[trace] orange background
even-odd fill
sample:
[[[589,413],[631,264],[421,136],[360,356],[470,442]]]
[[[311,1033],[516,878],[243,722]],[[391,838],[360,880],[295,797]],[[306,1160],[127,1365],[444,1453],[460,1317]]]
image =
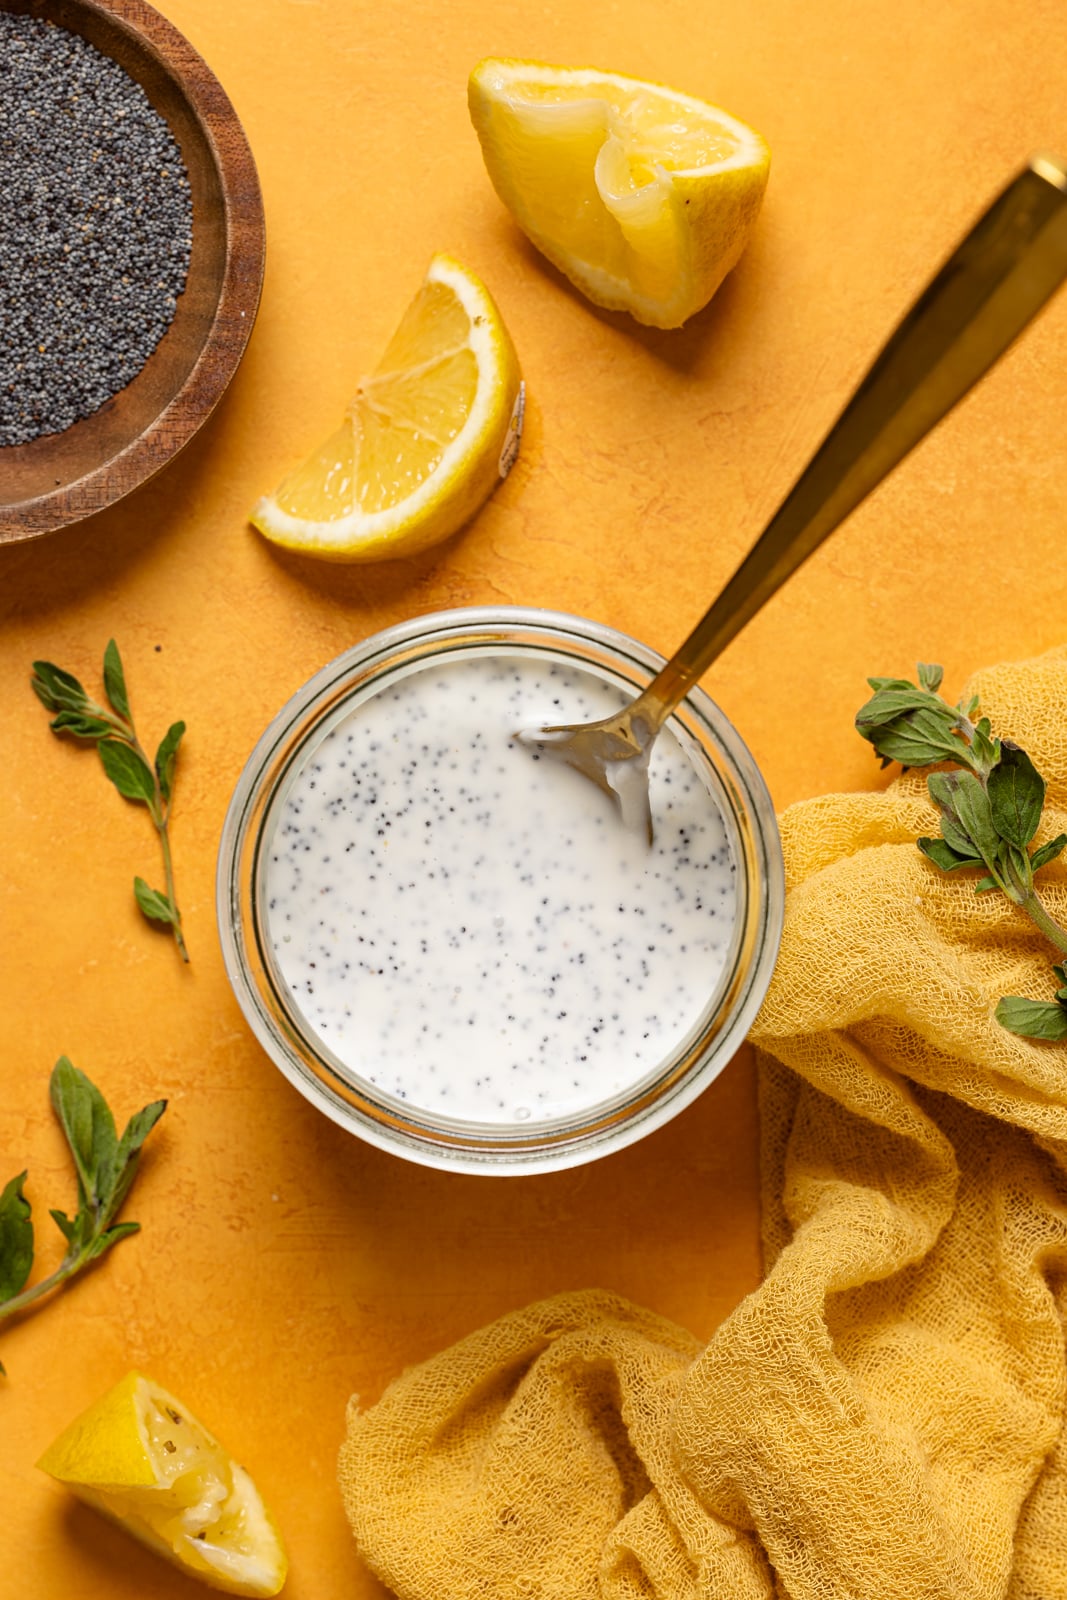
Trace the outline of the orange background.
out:
[[[70,1500],[32,1467],[40,1451],[81,1408],[135,1365],[181,1395],[247,1464],[277,1514],[291,1550],[291,1600],[380,1594],[347,1535],[333,1468],[350,1392],[372,1401],[395,1373],[502,1311],[558,1290],[596,1284],[628,1294],[706,1337],[759,1277],[755,1097],[751,1063],[743,1053],[696,1105],[638,1147],[564,1175],[497,1181],[425,1171],[361,1144],[305,1105],[254,1044],[225,980],[214,927],[214,854],[229,795],[257,735],[285,699],[332,655],[382,626],[442,607],[496,602],[548,606],[599,618],[668,652],[686,632],[787,489],[892,324],[983,204],[1033,148],[1067,149],[1067,17],[1062,0],[897,0],[741,0],[504,6],[485,0],[165,0],[162,9],[211,63],[236,105],[259,163],[268,221],[265,299],[245,363],[213,420],[165,473],[122,505],[63,533],[0,550],[4,784],[0,793],[0,952],[4,989],[0,1184],[27,1165],[43,1272],[61,1253],[47,1208],[69,1205],[74,1181],[46,1099],[49,1068],[65,1052],[101,1086],[121,1120],[157,1095],[170,1098],[127,1211],[144,1230],[36,1313],[0,1330],[8,1379],[0,1399],[1,1594],[97,1600],[203,1592]],[[917,658],[943,661],[952,692],[975,666],[1039,652],[1065,639],[1067,300],[1064,293],[984,384],[764,611],[709,675],[708,687],[752,747],[777,803],[876,781],[876,763],[850,728],[868,673],[910,673]],[[765,133],[775,160],[756,239],[709,309],[676,334],[655,333],[589,306],[525,244],[490,188],[465,106],[467,72],[489,52],[603,67],[670,83],[723,105]],[[485,277],[515,338],[528,383],[527,430],[518,466],[474,523],[446,546],[403,564],[344,569],[278,555],[244,521],[248,506],[332,426],[439,248],[452,252]],[[90,752],[55,740],[27,682],[32,658],[49,657],[95,688],[109,635],[120,641],[139,727],[152,743],[175,717],[187,720],[173,829],[178,884],[193,961],[187,970],[133,907],[131,874],[160,875],[149,821],[107,786]]]

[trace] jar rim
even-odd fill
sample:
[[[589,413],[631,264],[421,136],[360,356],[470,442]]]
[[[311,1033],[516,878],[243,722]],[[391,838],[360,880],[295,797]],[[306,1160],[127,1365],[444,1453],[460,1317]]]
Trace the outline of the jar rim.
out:
[[[348,648],[313,675],[272,718],[244,765],[228,809],[220,841],[217,882],[218,928],[227,975],[246,1020],[273,1063],[319,1109],[365,1141],[422,1164],[466,1172],[525,1173],[576,1165],[622,1148],[676,1115],[716,1077],[742,1041],[767,988],[780,937],[784,904],[784,876],[776,819],[762,775],[736,731],[703,689],[692,690],[675,715],[683,744],[697,747],[703,768],[714,777],[713,801],[722,814],[742,884],[732,958],[694,1026],[657,1067],[619,1093],[566,1116],[513,1125],[443,1118],[376,1090],[332,1053],[278,984],[256,900],[262,885],[262,851],[282,797],[327,729],[395,679],[447,659],[490,653],[548,654],[595,672],[634,693],[653,677],[663,660],[647,646],[601,623],[551,610],[504,606],[467,608],[431,613],[389,627]]]

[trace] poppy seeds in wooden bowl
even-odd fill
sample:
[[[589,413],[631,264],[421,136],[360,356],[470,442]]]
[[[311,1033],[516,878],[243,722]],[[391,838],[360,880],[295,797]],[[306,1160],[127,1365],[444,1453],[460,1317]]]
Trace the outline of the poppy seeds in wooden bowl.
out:
[[[123,68],[82,37],[52,23],[0,9],[0,192],[5,198],[0,229],[0,448],[62,431],[96,411],[135,378],[169,327],[188,274],[192,239],[192,200],[182,156],[166,122]]]

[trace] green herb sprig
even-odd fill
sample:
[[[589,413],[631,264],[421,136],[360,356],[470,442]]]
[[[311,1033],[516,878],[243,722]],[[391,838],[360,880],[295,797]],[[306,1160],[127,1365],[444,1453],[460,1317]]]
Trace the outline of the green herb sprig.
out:
[[[0,1193],[0,1319],[24,1311],[98,1259],[119,1240],[139,1230],[139,1223],[115,1221],[135,1178],[144,1141],[166,1108],[166,1100],[155,1101],[133,1116],[119,1139],[112,1113],[99,1089],[65,1057],[58,1059],[50,1078],[50,1100],[65,1134],[76,1168],[78,1205],[73,1217],[54,1209],[50,1212],[68,1245],[60,1265],[48,1276],[27,1289],[34,1258],[34,1233],[30,1205],[23,1193],[27,1170],[12,1179]]]
[[[152,763],[139,742],[133,722],[122,662],[114,639],[107,644],[102,668],[107,707],[94,702],[76,677],[46,661],[34,661],[31,683],[35,693],[53,717],[50,726],[57,735],[69,735],[96,745],[105,774],[125,799],[146,805],[159,836],[164,862],[165,890],[152,889],[139,875],[134,878],[134,894],[140,910],[149,920],[169,926],[183,962],[189,960],[175,891],[169,825],[178,748],[185,731],[185,722],[174,722],[163,737]]]
[[[931,772],[927,789],[940,815],[940,838],[919,838],[918,847],[943,872],[978,869],[977,894],[998,890],[1024,911],[1063,957],[1067,955],[1067,930],[1053,917],[1036,889],[1034,875],[1067,848],[1067,834],[1062,834],[1035,849],[1030,849],[1041,822],[1046,786],[1026,752],[1010,740],[994,737],[988,717],[978,717],[978,699],[951,705],[938,694],[943,674],[940,666],[919,663],[917,683],[895,678],[869,678],[874,694],[856,715],[856,729],[878,752],[884,766],[898,760],[905,768],[952,764],[960,770]],[[1006,1029],[1022,1036],[1047,1040],[1067,1040],[1067,963],[1053,964],[1058,987],[1052,1003],[1006,995],[997,1005],[995,1016]]]

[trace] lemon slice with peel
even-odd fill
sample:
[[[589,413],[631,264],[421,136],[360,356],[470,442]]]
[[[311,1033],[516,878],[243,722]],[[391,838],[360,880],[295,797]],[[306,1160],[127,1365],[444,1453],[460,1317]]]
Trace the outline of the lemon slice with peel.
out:
[[[675,328],[706,304],[743,251],[759,211],[769,172],[770,152],[761,135],[723,110],[664,87],[616,74],[489,57],[475,68],[469,83],[469,109],[493,186],[532,242],[597,305],[629,311],[640,322],[662,328]]]
[[[353,561],[409,556],[451,535],[471,517],[513,465],[521,433],[523,392],[515,349],[490,294],[476,276],[447,255],[434,256],[422,286],[404,314],[376,371],[361,383],[339,429],[252,511],[251,520],[268,539],[290,549],[321,557]]]
[[[138,1372],[133,1372],[84,1412],[57,1438],[36,1465],[154,1550],[213,1587],[240,1596],[274,1596],[283,1588],[288,1561],[278,1532],[251,1478],[173,1395]]]

